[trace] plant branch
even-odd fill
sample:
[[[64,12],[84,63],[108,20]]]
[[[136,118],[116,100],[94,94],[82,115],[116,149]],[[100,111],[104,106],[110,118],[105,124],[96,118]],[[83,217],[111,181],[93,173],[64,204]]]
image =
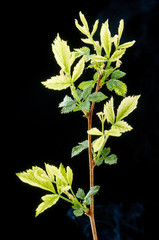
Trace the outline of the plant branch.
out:
[[[90,134],[88,134],[88,144],[89,160],[89,166],[90,182],[90,188],[94,186],[94,166],[95,166],[93,161],[92,152],[92,139]],[[93,240],[98,240],[96,228],[94,214],[94,196],[91,196],[92,200],[93,200],[90,206],[90,211],[89,216],[91,224],[92,232],[93,236]],[[95,102],[93,102],[88,116],[88,129],[89,131],[92,127],[92,122],[93,112],[95,104]],[[102,75],[99,72],[98,81],[96,87],[95,93],[96,92],[98,92],[100,88],[99,86]]]

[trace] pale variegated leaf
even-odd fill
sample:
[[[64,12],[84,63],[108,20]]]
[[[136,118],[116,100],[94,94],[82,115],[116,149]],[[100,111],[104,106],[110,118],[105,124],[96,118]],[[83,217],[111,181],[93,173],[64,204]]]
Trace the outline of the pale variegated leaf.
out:
[[[67,165],[66,172],[67,176],[67,180],[70,186],[72,185],[73,177],[73,173],[72,169],[68,166]]]
[[[60,34],[58,34],[52,45],[52,50],[54,54],[55,58],[57,62],[64,72],[69,73],[70,73],[70,58],[72,62],[70,48],[67,44],[67,42],[61,39],[59,35]]]
[[[112,42],[111,38],[111,34],[109,28],[108,19],[106,22],[102,24],[100,35],[102,46],[104,48],[106,55],[107,58],[111,57],[110,56]]]
[[[121,136],[121,132],[117,129],[110,128],[112,129],[108,130],[105,130],[105,135],[108,136],[120,137]]]
[[[93,36],[97,30],[99,22],[99,20],[96,20],[93,26],[93,30],[92,30],[91,35],[93,38]]]
[[[121,38],[123,32],[124,26],[124,21],[122,18],[119,23],[118,31],[119,43]]]
[[[62,90],[68,88],[70,85],[71,87],[71,82],[70,78],[66,76],[60,76],[62,75],[58,76],[51,77],[51,79],[49,79],[41,83],[46,87],[46,88],[56,90]]]
[[[118,45],[118,49],[123,49],[128,48],[134,45],[136,41],[134,39],[133,41],[125,43],[119,46]]]
[[[51,207],[56,204],[59,199],[59,196],[56,194],[48,194],[42,197],[43,202],[37,207],[36,212],[36,217],[47,209]]]
[[[102,135],[102,132],[100,131],[96,128],[93,128],[88,131],[87,132],[88,134],[93,135]]]
[[[125,96],[127,92],[127,88],[126,84],[119,80],[115,79],[110,79],[106,84],[108,89],[111,91],[112,91],[114,90],[116,94],[120,95],[121,96],[125,97]]]
[[[126,50],[124,49],[119,49],[121,50],[116,50],[112,55],[110,59],[110,62],[114,62],[118,60],[124,55]]]
[[[30,185],[33,186],[49,191],[53,192],[54,194],[55,190],[51,182],[51,180],[44,170],[38,167],[32,167],[32,169],[26,170],[26,172],[17,173],[16,175],[18,176],[21,181]]]
[[[82,57],[79,61],[74,68],[72,76],[72,81],[74,82],[80,77],[84,70],[85,64],[84,57]]]
[[[122,120],[123,121],[119,121],[115,123],[112,127],[112,129],[116,129],[120,131],[119,132],[123,133],[129,131],[131,131],[133,128],[126,122]]]
[[[56,167],[52,165],[46,164],[45,163],[45,167],[47,172],[49,176],[55,176],[57,180],[58,177],[63,183],[67,184],[67,182],[65,178],[65,176],[63,176],[63,175],[60,170],[61,169],[59,169]]]
[[[105,137],[103,136],[100,137],[94,142],[93,147],[94,152],[96,152],[100,150],[103,145],[105,141]]]
[[[136,109],[139,97],[141,96],[139,95],[135,96],[129,96],[123,99],[119,106],[117,110],[117,115],[116,120],[117,122],[121,120],[127,116],[135,109]]]
[[[114,123],[115,116],[114,111],[114,100],[112,96],[111,99],[107,102],[106,103],[104,106],[104,113],[107,120],[109,122],[112,124]]]

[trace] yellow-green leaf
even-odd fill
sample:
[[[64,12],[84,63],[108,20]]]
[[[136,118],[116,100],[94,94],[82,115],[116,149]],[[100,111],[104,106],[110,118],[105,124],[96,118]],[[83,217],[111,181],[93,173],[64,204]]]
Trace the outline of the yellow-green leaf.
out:
[[[118,31],[118,35],[119,41],[119,43],[123,32],[124,26],[124,21],[122,18],[119,23]]]
[[[93,135],[102,135],[102,132],[100,131],[96,128],[93,128],[88,131],[87,132],[88,134]]]
[[[48,194],[42,197],[43,202],[37,207],[36,212],[36,217],[47,209],[51,207],[56,204],[59,199],[59,196],[56,194]]]
[[[122,133],[129,131],[131,131],[133,128],[126,122],[122,120],[123,121],[119,121],[115,123],[112,127],[112,129],[116,129],[120,131]]]
[[[91,35],[93,38],[93,36],[97,30],[99,22],[99,20],[96,20],[93,26],[93,30],[92,30]]]
[[[134,45],[136,41],[134,39],[133,41],[125,43],[119,46],[118,45],[118,49],[123,49],[128,48]]]
[[[62,69],[65,73],[70,73],[70,64],[71,66],[70,62],[72,61],[71,56],[70,48],[67,44],[67,42],[61,39],[59,35],[60,34],[58,34],[52,45],[52,50],[54,54],[56,60],[58,64]]]
[[[110,56],[112,42],[111,38],[111,34],[109,28],[108,19],[104,24],[103,22],[103,26],[102,24],[100,35],[102,46],[104,48],[106,55],[107,58],[111,57]]]
[[[60,169],[59,169],[56,167],[52,165],[46,164],[45,165],[47,173],[48,171],[49,176],[55,176],[57,180],[58,177],[63,183],[67,184],[67,182],[65,178],[61,172]]]
[[[72,185],[73,177],[73,171],[72,170],[68,165],[66,169],[67,176],[67,180],[70,186]]]
[[[66,76],[58,76],[60,75],[52,77],[50,78],[52,79],[49,79],[41,83],[46,87],[46,88],[56,90],[62,90],[68,88],[70,85],[71,87],[71,82],[70,78],[65,75]]]
[[[32,169],[26,170],[26,172],[17,173],[16,175],[18,176],[21,181],[28,184],[32,186],[38,187],[45,190],[50,191],[54,193],[55,191],[55,190],[51,182],[51,180],[44,170],[38,167],[32,167]]]
[[[112,125],[114,122],[115,117],[114,110],[114,100],[112,96],[111,99],[107,102],[106,103],[104,106],[104,113],[108,122],[110,122]]]
[[[124,55],[126,50],[124,49],[119,49],[121,50],[116,50],[112,55],[110,59],[110,62],[114,62],[118,60]]]
[[[103,145],[105,141],[105,138],[106,137],[102,136],[100,137],[94,142],[93,146],[94,152],[96,152],[100,150],[100,149]]]
[[[74,82],[80,77],[84,70],[85,64],[84,57],[82,57],[79,61],[74,68],[72,76],[72,81]]]
[[[135,109],[136,109],[139,97],[141,96],[139,95],[135,96],[129,96],[123,99],[119,106],[117,110],[117,115],[116,120],[117,122],[121,120],[127,116]]]
[[[110,128],[112,129],[108,130],[105,130],[105,135],[108,136],[113,136],[117,137],[121,136],[121,134],[119,130],[117,129]]]

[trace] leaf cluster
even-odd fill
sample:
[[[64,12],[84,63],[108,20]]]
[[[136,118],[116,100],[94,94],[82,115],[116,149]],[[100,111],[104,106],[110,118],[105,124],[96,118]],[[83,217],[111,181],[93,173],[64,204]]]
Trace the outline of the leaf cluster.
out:
[[[47,194],[42,197],[43,202],[37,207],[36,212],[36,216],[43,212],[47,209],[56,204],[59,199],[62,198],[67,201],[73,203],[73,197],[70,193],[72,190],[73,173],[71,168],[68,165],[66,169],[65,169],[62,163],[58,168],[52,165],[46,164],[45,165],[45,170],[39,167],[32,167],[32,169],[27,170],[23,172],[19,173],[16,174],[22,182],[26,183],[32,186],[40,188],[49,192],[51,192],[51,194]],[[63,193],[67,197],[67,198],[63,197]]]
[[[87,205],[90,205],[93,201],[91,197],[98,193],[98,192],[100,188],[100,186],[93,186],[93,188],[92,186],[86,195],[84,191],[84,190],[80,188],[78,190],[76,194],[76,197],[80,199],[81,201],[82,199],[82,205],[86,208],[81,208],[78,204],[77,206],[75,205],[74,204],[73,209],[76,209],[74,210],[74,214],[75,216],[79,216],[83,215],[83,213],[85,210],[87,214],[88,213],[89,214],[88,210],[89,210],[87,207]]]
[[[63,100],[59,105],[61,109],[61,113],[67,113],[71,112],[82,111],[86,116],[89,111],[92,102],[100,102],[106,99],[108,97],[100,91],[104,85],[106,86],[109,91],[115,91],[115,93],[121,96],[125,97],[127,92],[127,87],[125,83],[121,79],[127,74],[119,70],[121,64],[121,60],[120,60],[125,53],[127,48],[131,47],[136,42],[133,41],[122,44],[120,42],[124,27],[124,22],[122,19],[119,24],[118,32],[115,36],[111,36],[111,33],[109,29],[109,20],[102,24],[100,32],[100,41],[94,40],[94,36],[98,28],[99,20],[96,20],[93,26],[92,31],[90,31],[87,21],[84,15],[80,12],[79,14],[82,25],[79,24],[78,20],[75,20],[75,24],[79,31],[84,34],[86,38],[81,38],[82,42],[93,46],[94,51],[92,54],[90,47],[84,46],[78,49],[77,48],[72,51],[71,52],[70,47],[67,42],[61,39],[58,33],[52,45],[52,50],[55,58],[57,62],[61,69],[60,74],[53,77],[41,83],[45,86],[50,89],[57,90],[62,90],[70,87],[72,97],[67,95],[65,96]],[[86,67],[94,69],[96,71],[92,80],[84,81],[79,84],[75,86],[76,81],[78,80],[83,73]],[[99,78],[101,78],[98,91],[91,93],[97,83]]]
[[[84,191],[79,188],[75,196],[73,189],[72,191],[73,174],[72,170],[68,165],[65,169],[62,163],[61,163],[58,169],[56,166],[45,164],[45,170],[37,166],[23,172],[19,173],[16,174],[22,182],[26,183],[32,186],[40,188],[49,192],[51,192],[51,194],[47,194],[43,196],[42,197],[42,203],[37,207],[36,212],[36,216],[37,216],[43,212],[57,203],[60,198],[72,204],[72,209],[73,207],[74,211],[75,216],[80,216],[84,213],[88,214],[89,210],[88,206],[92,201],[91,196],[95,195],[99,190],[100,186],[95,186],[91,188],[87,194],[85,196]],[[81,191],[83,191],[83,195],[82,196]],[[83,200],[81,203],[81,199]]]
[[[88,134],[93,135],[100,136],[94,141],[93,146],[94,159],[99,159],[102,153],[102,151],[109,136],[119,137],[124,133],[133,129],[127,122],[123,120],[126,117],[137,107],[138,100],[140,96],[140,95],[137,96],[127,97],[122,100],[117,110],[117,113],[115,118],[114,105],[114,100],[113,96],[109,101],[108,100],[104,106],[103,112],[96,113],[99,118],[102,126],[102,131],[96,128],[93,128],[88,131]],[[110,129],[106,130],[104,128],[104,124],[106,120],[111,125]]]

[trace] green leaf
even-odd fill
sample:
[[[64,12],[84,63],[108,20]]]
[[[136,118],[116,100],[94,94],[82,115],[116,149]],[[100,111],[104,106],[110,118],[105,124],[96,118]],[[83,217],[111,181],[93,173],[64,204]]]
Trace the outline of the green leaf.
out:
[[[119,79],[125,76],[126,74],[126,73],[119,70],[116,70],[112,73],[111,78],[112,79]]]
[[[100,102],[106,99],[108,97],[101,92],[95,92],[93,93],[89,96],[89,100],[92,102]]]
[[[115,117],[114,110],[114,100],[112,96],[111,99],[107,102],[106,103],[104,106],[104,113],[108,122],[110,122],[112,125],[114,122]]]
[[[136,95],[138,96],[132,96],[132,97],[130,96],[123,99],[119,106],[117,110],[117,115],[116,120],[117,122],[121,120],[127,116],[135,109],[136,109],[138,102],[138,98],[139,100],[140,95]]]
[[[90,196],[89,198],[85,198],[83,202],[83,204],[88,205],[90,205],[93,201]]]
[[[73,147],[71,155],[71,157],[73,157],[77,155],[83,151],[84,150],[88,148],[88,140],[86,140],[80,143],[79,144],[78,146],[74,147]]]
[[[76,217],[82,216],[83,214],[83,209],[81,208],[79,209],[73,211],[73,212]]]
[[[110,62],[114,62],[118,60],[124,55],[126,50],[124,49],[119,49],[121,50],[117,50],[114,52],[109,60]]]
[[[119,23],[118,31],[119,43],[121,38],[123,32],[124,26],[124,21],[122,18]]]
[[[101,153],[102,157],[104,158],[108,157],[107,156],[110,152],[110,148],[108,147],[109,148],[104,148]]]
[[[83,189],[79,188],[78,189],[78,190],[76,194],[76,197],[83,200],[85,197],[85,193]]]
[[[54,41],[54,44],[52,44],[52,50],[54,54],[56,60],[59,65],[63,70],[66,73],[70,73],[70,67],[71,63],[70,65],[71,54],[69,46],[68,46],[66,41],[62,40],[59,35],[59,33]]]
[[[117,162],[117,156],[114,154],[110,154],[112,155],[107,156],[104,160],[105,163],[110,165],[118,163]]]
[[[105,141],[105,137],[103,136],[100,137],[96,140],[95,141],[93,144],[93,148],[94,152],[97,152],[99,149],[100,151],[100,149],[103,145]]]
[[[91,88],[93,88],[95,84],[94,80],[89,80],[91,81],[84,81],[79,84],[78,88],[82,89],[83,90],[89,86],[90,84]]]
[[[73,181],[73,173],[72,169],[68,166],[67,165],[66,171],[68,184],[71,186]]]
[[[82,57],[79,61],[74,68],[72,76],[72,81],[75,82],[82,74],[84,70],[85,64],[84,57]]]
[[[66,76],[60,76],[62,75],[58,76],[51,77],[51,79],[49,79],[43,82],[41,82],[46,88],[56,90],[62,90],[67,88],[71,86],[71,82],[70,78]]]
[[[99,158],[95,160],[96,165],[99,166],[103,163],[103,158]]]
[[[119,46],[118,45],[118,49],[123,49],[128,48],[134,45],[136,41],[134,39],[133,41],[125,43]]]
[[[114,90],[116,94],[120,95],[121,96],[125,97],[125,96],[127,92],[127,88],[126,84],[119,80],[114,79],[110,79],[106,84],[108,89],[111,91],[112,91]]]
[[[111,45],[112,43],[111,38],[111,34],[109,28],[108,20],[103,24],[102,25],[100,35],[102,45],[105,51],[107,59],[108,58],[110,57],[111,49]]]
[[[88,100],[86,99],[90,96],[92,89],[92,85],[90,84],[91,85],[87,85],[89,86],[85,88],[83,92],[82,97],[84,100]]]
[[[56,204],[59,199],[59,196],[56,194],[48,194],[42,197],[43,202],[37,207],[36,212],[36,217],[47,209],[51,207]]]
[[[116,129],[120,131],[122,133],[129,131],[131,131],[133,128],[129,125],[128,124],[128,123],[122,120],[123,121],[119,121],[115,123],[112,127],[112,129]]]
[[[89,191],[85,197],[85,200],[87,197],[87,199],[92,196],[98,193],[98,192],[100,188],[100,186],[95,186],[91,187]]]
[[[82,102],[81,107],[82,111],[87,112],[89,112],[90,107],[90,103],[89,100],[85,100],[87,101]]]
[[[70,97],[66,95],[63,100],[59,105],[60,108],[62,108],[61,113],[68,113],[73,111],[76,106],[76,104],[74,100]]]
[[[93,128],[87,131],[87,133],[91,135],[103,135],[103,133],[96,128]]]
[[[17,173],[16,175],[20,178],[21,181],[28,184],[32,186],[38,187],[45,190],[50,191],[54,193],[55,193],[55,190],[51,182],[53,180],[49,178],[49,177],[44,170],[38,167],[32,167],[32,169],[26,170],[26,172]]]

